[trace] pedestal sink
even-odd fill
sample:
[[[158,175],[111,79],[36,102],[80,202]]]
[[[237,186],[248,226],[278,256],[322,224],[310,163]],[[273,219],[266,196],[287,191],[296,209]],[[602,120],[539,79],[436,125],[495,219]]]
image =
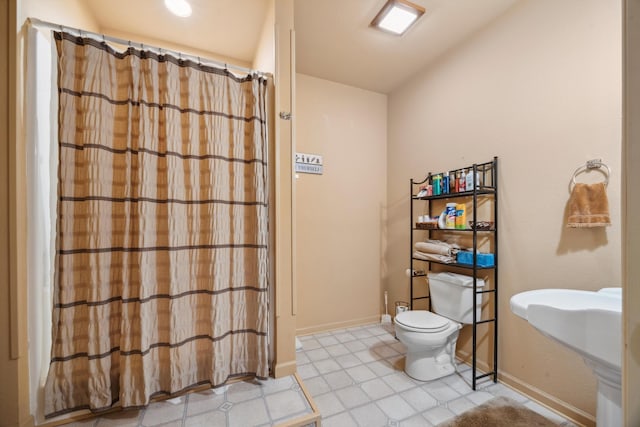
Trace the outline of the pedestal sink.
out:
[[[565,289],[546,289],[523,292],[513,296],[510,301],[510,306],[513,313],[526,320],[541,333],[578,353],[593,370],[598,380],[597,409],[597,426],[610,427],[622,426],[621,395],[622,329],[621,310],[622,305],[621,288],[604,288],[597,292]]]

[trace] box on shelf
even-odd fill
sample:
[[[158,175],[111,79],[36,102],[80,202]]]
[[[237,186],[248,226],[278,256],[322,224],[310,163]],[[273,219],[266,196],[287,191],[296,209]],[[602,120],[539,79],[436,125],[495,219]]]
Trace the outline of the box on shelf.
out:
[[[476,262],[479,267],[493,267],[495,264],[494,254],[490,253],[476,253]],[[460,251],[457,255],[457,263],[464,264],[473,265],[473,252],[469,251]]]

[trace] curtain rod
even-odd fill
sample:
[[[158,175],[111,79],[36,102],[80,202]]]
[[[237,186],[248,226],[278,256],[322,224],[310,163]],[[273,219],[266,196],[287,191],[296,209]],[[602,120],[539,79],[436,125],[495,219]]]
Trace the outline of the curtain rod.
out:
[[[187,59],[198,62],[199,64],[212,65],[226,69],[232,69],[247,74],[258,74],[259,76],[266,77],[266,73],[232,64],[223,62],[209,58],[202,57],[160,47],[106,35],[53,23],[30,17],[26,21],[31,25],[37,27],[60,31],[72,32],[82,37],[88,36],[99,41],[107,41],[126,46],[139,45],[141,49],[147,48],[155,51],[159,53],[168,53],[183,59]]]

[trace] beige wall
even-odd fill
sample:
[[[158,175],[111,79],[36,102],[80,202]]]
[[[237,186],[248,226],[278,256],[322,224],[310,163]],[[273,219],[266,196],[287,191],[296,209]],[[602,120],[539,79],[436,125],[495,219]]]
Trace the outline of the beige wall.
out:
[[[99,29],[95,18],[86,7],[81,0],[18,0],[18,26],[21,27],[27,18],[32,17],[58,24],[90,31],[98,31]]]
[[[595,378],[578,356],[544,337],[509,311],[509,298],[518,292],[540,288],[576,288],[593,290],[621,284],[621,226],[620,203],[621,171],[621,12],[619,2],[604,2],[597,0],[531,0],[520,2],[494,23],[391,94],[389,101],[388,203],[389,207],[387,284],[394,299],[408,297],[408,287],[404,272],[408,265],[408,179],[424,177],[427,171],[437,172],[489,160],[495,155],[499,156],[500,256],[500,370],[503,379],[544,400],[546,394],[575,409],[574,416],[595,413]],[[568,196],[568,184],[575,168],[592,158],[602,158],[612,169],[608,192],[613,225],[606,229],[565,229],[563,216]]]
[[[636,188],[640,178],[640,24],[640,0],[628,0],[624,3],[626,10],[625,24],[626,28],[625,40],[624,83],[625,91],[624,108],[625,118],[623,156],[625,177],[623,189],[623,203],[624,221],[623,236],[625,236],[623,250],[625,288],[623,292],[624,304],[623,311],[625,322],[624,327],[623,402],[626,426],[635,426],[640,425],[640,356],[640,290],[638,284],[640,280],[640,222],[638,214],[640,210],[640,192]]]
[[[296,143],[298,152],[323,155],[324,173],[320,175],[299,173],[295,182],[296,280],[298,291],[297,333],[301,334],[358,324],[380,321],[381,277],[383,270],[386,190],[386,170],[387,96],[380,94],[297,73],[296,92]]]

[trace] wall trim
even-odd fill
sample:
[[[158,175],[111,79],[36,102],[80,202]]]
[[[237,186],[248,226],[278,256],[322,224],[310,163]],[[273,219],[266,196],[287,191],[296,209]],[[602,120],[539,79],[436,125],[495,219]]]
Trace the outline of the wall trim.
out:
[[[347,320],[348,321],[333,322],[296,329],[296,335],[299,336],[308,335],[320,332],[324,332],[358,326],[368,325],[378,323],[380,322],[380,314],[373,316],[368,316],[363,318]]]
[[[280,378],[286,376],[295,374],[297,371],[297,363],[295,359],[291,361],[287,361],[282,363],[276,363],[274,366],[272,374],[273,374],[274,378]]]

